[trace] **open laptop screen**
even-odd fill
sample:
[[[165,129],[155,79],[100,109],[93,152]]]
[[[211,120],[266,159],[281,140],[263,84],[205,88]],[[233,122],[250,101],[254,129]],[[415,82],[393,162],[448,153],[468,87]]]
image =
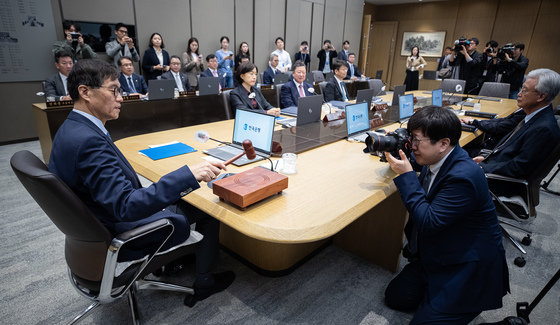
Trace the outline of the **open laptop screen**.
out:
[[[413,115],[414,111],[413,95],[411,94],[407,94],[409,95],[404,95],[399,97],[399,119],[405,119]]]
[[[273,133],[274,131],[275,116],[246,110],[237,109],[235,117],[235,122],[233,136],[233,144],[242,145],[242,142],[247,139],[251,140],[252,144],[256,151],[269,155],[271,151]]]
[[[443,93],[442,89],[437,89],[432,91],[432,105],[442,107],[443,101],[442,103]]]
[[[367,130],[369,130],[369,125],[368,106],[366,102],[355,104],[345,106],[346,112],[346,118],[348,135],[350,135]]]

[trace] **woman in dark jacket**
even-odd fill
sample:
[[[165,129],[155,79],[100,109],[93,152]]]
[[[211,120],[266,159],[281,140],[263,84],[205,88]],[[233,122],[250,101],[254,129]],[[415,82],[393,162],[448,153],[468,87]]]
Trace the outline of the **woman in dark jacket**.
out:
[[[144,72],[145,78],[147,80],[155,79],[163,73],[169,70],[170,58],[168,52],[164,49],[164,45],[162,37],[159,33],[153,33],[150,38],[149,47],[144,53],[142,61],[142,68]]]
[[[257,67],[252,62],[244,62],[246,63],[241,63],[236,73],[235,77],[238,83],[238,86],[230,92],[230,98],[231,106],[234,111],[234,113],[236,109],[255,110],[261,111],[265,113],[276,116],[280,115],[280,109],[274,107],[265,99],[260,90],[255,87],[258,71]]]

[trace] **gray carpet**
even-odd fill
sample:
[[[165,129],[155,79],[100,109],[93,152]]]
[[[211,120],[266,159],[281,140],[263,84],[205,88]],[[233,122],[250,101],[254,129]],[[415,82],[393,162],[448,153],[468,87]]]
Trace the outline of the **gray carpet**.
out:
[[[221,252],[219,270],[231,269],[237,273],[237,279],[229,289],[189,308],[183,305],[183,294],[141,290],[138,299],[144,324],[407,324],[413,315],[391,310],[383,305],[384,288],[394,275],[336,247],[332,244],[287,277],[271,278],[260,276],[226,253]],[[0,194],[2,241],[0,263],[1,291],[0,324],[55,324],[66,323],[90,303],[70,286],[66,270],[63,245],[64,238],[20,184],[9,166],[9,159],[14,152],[26,149],[42,157],[38,141],[0,146]],[[534,231],[533,242],[527,249],[527,264],[523,269],[513,265],[513,259],[520,255],[509,242],[505,242],[510,273],[512,293],[505,297],[503,309],[481,313],[472,324],[500,320],[509,315],[515,315],[515,302],[532,300],[560,266],[559,198],[542,191],[537,220],[528,227]],[[100,307],[84,320],[83,324],[131,324],[127,300],[123,299],[109,306]],[[558,283],[531,314],[532,324],[560,324],[560,283]],[[190,286],[192,280],[192,267],[184,272],[165,279]],[[550,187],[560,191],[560,175]],[[513,236],[521,238],[523,234],[512,229]]]

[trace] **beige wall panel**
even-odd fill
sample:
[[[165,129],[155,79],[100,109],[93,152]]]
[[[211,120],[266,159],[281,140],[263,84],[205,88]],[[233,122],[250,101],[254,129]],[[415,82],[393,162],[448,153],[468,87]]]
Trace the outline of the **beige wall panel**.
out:
[[[538,12],[540,1],[510,0],[506,2],[501,1],[497,13],[492,35],[492,39],[498,42],[501,46],[509,42],[523,42],[528,48]],[[481,40],[481,43],[485,43],[485,40]]]
[[[467,38],[476,37],[483,43],[490,39],[498,6],[499,0],[462,0],[460,3],[453,41],[462,35]]]
[[[311,57],[310,70],[318,70],[319,59],[317,57],[317,53],[321,50],[323,42],[323,35],[322,31],[324,10],[324,5],[316,3],[314,3],[312,9],[312,29],[311,33],[310,54]]]
[[[254,31],[253,20],[253,0],[235,0],[235,38],[236,42],[235,45],[231,44],[230,46],[236,55],[239,48],[239,44],[244,41],[248,43],[251,56],[251,61],[255,60],[254,59],[254,52],[253,35]]]
[[[286,49],[291,55],[293,61],[294,55],[299,51],[300,43],[305,40],[309,42],[311,36],[312,4],[311,2],[300,0],[287,0],[287,5],[286,10],[287,14],[286,21]]]
[[[362,23],[364,4],[364,0],[346,0],[346,9],[345,24],[344,29],[343,40],[348,40],[350,43],[350,51],[355,53],[359,53],[360,47],[359,49],[360,44]],[[357,61],[358,56],[357,55],[355,64],[359,65]]]
[[[346,1],[338,0],[327,0],[325,6],[324,18],[323,31],[323,39],[330,39],[337,52],[342,48],[343,36],[343,28],[345,13],[346,5]]]
[[[268,65],[268,58],[271,52],[275,50],[276,48],[274,41],[279,36],[284,38],[285,6],[286,5],[285,1],[265,0],[255,1],[255,28],[255,51],[255,62],[260,72],[264,71]]]
[[[234,17],[234,0],[191,0],[192,31],[192,35],[198,39],[200,43],[200,53],[205,57],[209,54],[214,54],[220,47],[220,36],[227,36],[230,40],[230,50],[235,52]]]

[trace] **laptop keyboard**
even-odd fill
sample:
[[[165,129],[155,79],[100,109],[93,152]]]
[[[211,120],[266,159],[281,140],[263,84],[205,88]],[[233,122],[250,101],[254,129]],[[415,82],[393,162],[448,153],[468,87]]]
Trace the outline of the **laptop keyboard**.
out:
[[[277,121],[277,123],[285,126],[290,127],[295,126],[297,121],[297,118],[288,118],[286,119],[285,119]]]
[[[359,133],[361,134],[354,135],[348,138],[348,140],[352,141],[361,142],[365,142],[365,141],[368,136],[368,134],[364,132],[365,133]]]

